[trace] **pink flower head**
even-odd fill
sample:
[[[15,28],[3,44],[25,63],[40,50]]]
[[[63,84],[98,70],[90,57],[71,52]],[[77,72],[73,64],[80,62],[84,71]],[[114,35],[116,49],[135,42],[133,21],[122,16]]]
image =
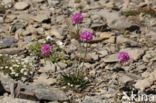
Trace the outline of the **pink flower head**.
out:
[[[126,52],[120,52],[118,55],[118,57],[119,61],[123,63],[123,62],[127,62],[130,58],[128,53]]]
[[[91,41],[93,37],[92,38],[92,33],[86,30],[84,31],[80,34],[80,40],[84,42],[90,42]]]
[[[43,44],[41,48],[41,51],[43,55],[45,55],[50,54],[51,50],[51,46],[48,44]]]
[[[83,17],[82,14],[78,13],[74,13],[73,15],[72,13],[71,19],[74,24],[78,24],[82,22],[83,21]]]

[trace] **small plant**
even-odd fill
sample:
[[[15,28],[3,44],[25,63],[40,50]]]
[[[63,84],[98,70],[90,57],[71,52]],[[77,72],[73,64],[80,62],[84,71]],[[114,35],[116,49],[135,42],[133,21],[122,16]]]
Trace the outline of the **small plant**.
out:
[[[26,79],[30,78],[33,74],[34,69],[35,71],[35,66],[34,68],[33,64],[29,63],[28,61],[23,59],[19,59],[15,56],[11,56],[2,54],[0,54],[0,71],[4,73],[5,74],[7,74],[14,79],[20,80],[21,79]]]
[[[72,23],[76,26],[71,28],[70,26],[69,30],[69,33],[72,39],[73,38],[79,40],[80,27],[79,24],[83,21],[83,17],[82,14],[78,13],[74,13],[73,15],[72,13],[71,19]]]
[[[32,55],[36,55],[37,56],[42,57],[41,50],[42,43],[37,42],[29,46],[29,50]]]
[[[136,16],[140,14],[141,13],[142,13],[146,15],[151,15],[152,17],[156,17],[156,11],[154,9],[150,8],[142,8],[138,10],[130,10],[122,12],[122,15],[127,16],[125,17],[132,16]]]
[[[141,13],[137,10],[128,10],[130,11],[126,11],[122,12],[123,15],[127,17],[130,16],[135,16],[140,14]]]
[[[6,10],[4,6],[5,5],[0,4],[0,15],[1,13],[4,14]]]
[[[68,74],[62,74],[62,77],[60,83],[69,87],[70,88],[72,88],[76,90],[78,89],[79,90],[83,90],[90,85],[90,84],[89,80],[84,79],[87,77],[85,75],[79,71],[77,72],[76,72]]]

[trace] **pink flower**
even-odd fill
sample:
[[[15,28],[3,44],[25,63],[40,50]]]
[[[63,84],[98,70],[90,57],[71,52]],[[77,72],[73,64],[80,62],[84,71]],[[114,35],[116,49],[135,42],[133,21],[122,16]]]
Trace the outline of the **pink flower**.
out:
[[[41,51],[43,55],[45,55],[50,54],[51,50],[51,46],[48,44],[43,44],[41,48]]]
[[[92,38],[92,33],[86,30],[84,31],[80,34],[80,40],[84,42],[90,42],[91,41],[93,37]]]
[[[82,14],[78,13],[74,13],[71,17],[71,19],[74,24],[78,24],[82,22],[83,21],[83,17]]]
[[[126,52],[120,52],[118,55],[118,60],[123,63],[123,62],[127,62],[130,58],[128,53]]]

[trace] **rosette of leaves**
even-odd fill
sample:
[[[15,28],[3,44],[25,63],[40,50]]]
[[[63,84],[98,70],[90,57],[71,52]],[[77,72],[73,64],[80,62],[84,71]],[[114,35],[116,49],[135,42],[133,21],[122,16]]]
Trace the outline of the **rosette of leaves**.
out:
[[[64,85],[77,91],[81,91],[88,87],[90,85],[90,81],[85,79],[86,77],[82,72],[78,71],[77,72],[66,74],[68,73],[65,73],[61,75],[60,84]]]

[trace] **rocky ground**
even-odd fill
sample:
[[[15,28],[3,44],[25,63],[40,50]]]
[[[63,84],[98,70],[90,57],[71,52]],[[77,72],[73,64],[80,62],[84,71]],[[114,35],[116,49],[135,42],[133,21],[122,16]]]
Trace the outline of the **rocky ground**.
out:
[[[32,81],[23,82],[15,79],[13,81],[8,75],[1,74],[1,96],[0,103],[130,103],[123,98],[125,93],[130,97],[132,93],[138,94],[139,93],[150,97],[154,97],[155,99],[147,100],[149,103],[156,102],[156,84],[155,86],[156,76],[156,0],[0,0],[0,53],[3,54],[16,55],[21,59],[28,59],[30,63],[35,64],[37,68],[34,72],[34,76],[32,77]],[[42,41],[48,36],[51,36],[54,40],[63,42],[64,46],[65,56],[69,62],[65,62],[59,61],[56,63],[45,62],[41,57],[40,61],[36,56],[30,54],[29,50],[29,46],[35,42],[35,40]],[[71,38],[70,33],[74,25],[71,23],[70,16],[75,12],[81,12],[84,17],[84,21],[79,26],[84,30],[89,30],[94,32],[93,40],[89,43],[89,48],[86,57],[80,56],[84,53],[79,52],[82,45],[77,39]],[[77,68],[81,68],[84,64],[83,72],[87,77],[91,83],[85,90],[81,91],[69,89],[64,86],[58,84],[58,80],[63,72],[69,73],[74,71]],[[129,53],[131,60],[124,64],[118,63],[117,55],[121,50]],[[137,100],[138,96],[133,100],[128,101],[144,103],[142,101]],[[26,78],[22,78],[23,81]]]

